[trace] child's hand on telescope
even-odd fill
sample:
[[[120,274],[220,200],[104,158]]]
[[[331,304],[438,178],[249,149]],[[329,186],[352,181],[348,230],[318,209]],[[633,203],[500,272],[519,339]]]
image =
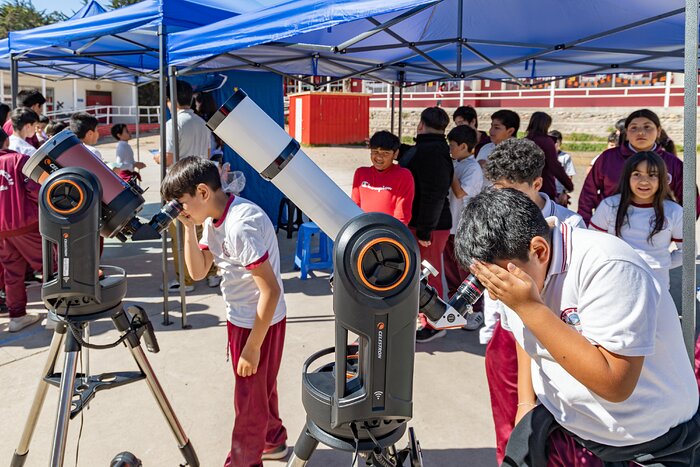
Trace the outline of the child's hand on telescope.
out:
[[[236,371],[239,376],[246,377],[256,374],[260,359],[260,348],[249,344],[251,343],[246,343],[240,355]]]

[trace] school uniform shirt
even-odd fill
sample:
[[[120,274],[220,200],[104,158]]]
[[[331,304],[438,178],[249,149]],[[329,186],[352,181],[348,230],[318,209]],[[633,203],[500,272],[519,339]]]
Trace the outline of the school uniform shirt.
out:
[[[25,141],[26,141],[35,148],[38,149],[44,141],[40,141],[36,134],[34,134],[31,136],[26,138]],[[11,136],[14,132],[11,119],[8,119],[3,125],[3,129],[8,136]]]
[[[579,197],[578,208],[578,213],[583,217],[585,222],[589,222],[593,212],[604,198],[611,196],[615,193],[626,160],[637,152],[627,144],[606,150],[597,158],[586,178]],[[651,149],[662,158],[666,164],[669,176],[669,185],[676,200],[681,206],[683,202],[683,162],[676,156],[663,150],[659,145]],[[700,201],[697,207],[700,214]]]
[[[387,214],[396,218],[407,226],[410,221],[415,188],[412,173],[407,169],[397,165],[393,165],[383,171],[379,171],[374,167],[360,167],[355,171],[351,194],[353,201],[366,212],[379,212]]]
[[[36,152],[36,148],[29,143],[25,140],[21,138],[14,134],[9,136],[9,149],[12,151],[29,156],[31,156]]]
[[[502,320],[505,306],[500,301],[491,299],[488,293],[484,293],[484,326],[479,329],[479,342],[484,345],[489,342],[494,332],[495,327],[499,320]],[[587,228],[581,216],[565,207],[558,204],[553,201],[544,193],[540,192],[539,195],[545,202],[544,206],[541,210],[542,215],[547,219],[551,218],[555,218],[560,222],[575,228]],[[509,330],[503,322],[502,323],[504,329]]]
[[[627,210],[626,220],[620,231],[620,238],[631,246],[657,274],[657,279],[668,288],[668,270],[682,265],[683,217],[683,210],[681,206],[669,199],[663,202],[665,219],[664,228],[648,240],[649,235],[655,223],[655,211],[652,204],[630,204]],[[604,199],[596,210],[591,219],[589,228],[615,235],[615,224],[621,196],[618,194]],[[668,250],[672,243],[676,243],[677,249],[672,252]]]
[[[127,141],[118,141],[116,148],[116,166],[122,170],[132,172],[134,171],[134,167],[135,161],[134,154],[133,150]]]
[[[21,172],[29,157],[16,152],[0,150],[0,239],[7,237],[12,237],[31,232],[38,231],[38,204],[37,199],[40,186]]]
[[[211,145],[211,133],[207,127],[203,119],[194,113],[193,109],[180,109],[177,111],[178,143],[179,157],[182,158],[190,156],[194,156],[208,158]],[[166,152],[170,153],[174,153],[174,136],[172,118],[166,122]]]
[[[552,255],[541,296],[545,304],[566,323],[593,344],[619,355],[645,357],[637,385],[628,399],[620,403],[609,402],[591,392],[561,367],[512,310],[506,309],[506,320],[518,343],[532,357],[532,381],[537,398],[563,427],[582,438],[611,446],[624,446],[650,441],[664,434],[671,428],[690,419],[698,408],[698,389],[683,341],[678,314],[669,292],[659,286],[647,264],[620,238],[583,229],[576,229],[553,219]]]
[[[489,156],[496,146],[494,142],[490,142],[482,146],[478,152],[476,152],[476,160],[479,161],[487,161]]]
[[[570,154],[562,151],[558,152],[558,158],[559,162],[563,167],[566,174],[570,177],[576,176],[576,170],[572,158]],[[563,185],[557,180],[555,180],[557,194],[563,193],[565,190]]]
[[[478,155],[481,148],[487,144],[491,143],[491,140],[489,136],[486,132],[479,130],[477,132],[479,136],[479,140],[474,149],[474,155]]]
[[[451,188],[449,194],[449,200],[452,219],[452,227],[449,233],[453,235],[456,233],[462,210],[469,200],[480,192],[483,186],[483,171],[473,155],[461,160],[453,160],[455,176],[458,180],[461,188],[468,194],[462,198],[457,198]]]
[[[286,307],[280,271],[280,257],[275,230],[270,220],[260,207],[246,199],[231,195],[221,218],[215,221],[210,218],[205,221],[202,238],[199,243],[200,249],[209,250],[222,274],[221,289],[226,308],[228,321],[239,327],[252,329],[256,317],[260,291],[253,278],[251,271],[268,260],[277,278],[281,293],[271,324],[276,324],[286,317]]]

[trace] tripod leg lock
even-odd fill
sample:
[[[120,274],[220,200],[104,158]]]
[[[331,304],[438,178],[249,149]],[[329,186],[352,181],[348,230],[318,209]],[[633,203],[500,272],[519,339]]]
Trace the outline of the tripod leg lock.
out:
[[[137,332],[137,335],[144,338],[145,345],[148,351],[154,353],[158,353],[160,349],[155,335],[154,328],[145,310],[139,306],[131,306],[126,309],[133,316],[130,327]]]

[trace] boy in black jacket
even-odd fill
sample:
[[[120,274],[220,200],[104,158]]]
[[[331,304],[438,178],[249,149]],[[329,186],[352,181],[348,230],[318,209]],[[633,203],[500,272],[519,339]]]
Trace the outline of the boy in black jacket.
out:
[[[424,109],[421,115],[414,146],[401,145],[399,164],[411,171],[415,186],[415,193],[412,208],[412,215],[409,227],[419,242],[421,259],[426,260],[439,271],[442,271],[442,257],[452,224],[448,195],[454,174],[454,170],[448,145],[445,138],[445,130],[449,122],[449,115],[438,106]],[[416,342],[427,342],[447,334],[444,330],[439,331],[431,327],[422,313],[420,317],[422,326],[416,333]],[[429,277],[429,284],[443,297],[442,275]]]

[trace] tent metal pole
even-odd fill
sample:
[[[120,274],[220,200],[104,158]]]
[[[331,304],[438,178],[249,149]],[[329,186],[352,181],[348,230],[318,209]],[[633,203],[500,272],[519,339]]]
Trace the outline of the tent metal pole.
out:
[[[456,72],[458,77],[461,77],[462,71],[463,51],[461,45],[463,38],[463,24],[464,4],[464,0],[459,0],[457,17],[458,39],[456,47],[457,47],[457,67]]]
[[[403,91],[405,84],[405,72],[401,71],[399,74],[399,103],[398,126],[398,137],[400,141],[402,137],[402,121],[403,99]]]
[[[391,84],[391,101],[390,105],[391,113],[391,133],[394,133],[395,123],[395,86]]]
[[[14,110],[17,106],[17,95],[19,90],[18,71],[18,61],[15,55],[13,53],[10,60],[11,62],[11,106]]]
[[[684,244],[689,247],[683,249],[682,300],[682,327],[684,340],[691,363],[694,362],[695,329],[696,321],[696,256],[695,251],[696,227],[696,152],[697,136],[696,132],[698,68],[698,5],[697,0],[686,0],[685,25],[685,58],[684,93],[684,146],[683,197],[683,234]]]
[[[185,285],[184,242],[184,226],[179,220],[176,224],[176,236],[179,261],[177,261],[181,310],[181,325],[183,329],[188,328],[187,319]],[[173,155],[173,163],[178,162],[180,158],[179,149],[178,109],[179,104],[177,97],[177,71],[175,66],[169,66],[169,84],[171,108],[172,136],[173,145],[172,149]]]
[[[132,90],[132,98],[135,109],[135,120],[136,150],[136,160],[141,163],[140,152],[140,115],[138,101],[138,78],[134,76],[134,84]]]
[[[166,127],[165,123],[166,111],[166,75],[167,71],[166,62],[166,33],[165,26],[161,24],[158,28],[159,46],[159,100],[160,152],[160,178],[161,184],[166,175]],[[167,325],[172,324],[169,315],[168,292],[168,253],[167,230],[162,232],[162,277],[163,299],[163,320],[162,324]],[[161,206],[164,202],[161,198]]]

